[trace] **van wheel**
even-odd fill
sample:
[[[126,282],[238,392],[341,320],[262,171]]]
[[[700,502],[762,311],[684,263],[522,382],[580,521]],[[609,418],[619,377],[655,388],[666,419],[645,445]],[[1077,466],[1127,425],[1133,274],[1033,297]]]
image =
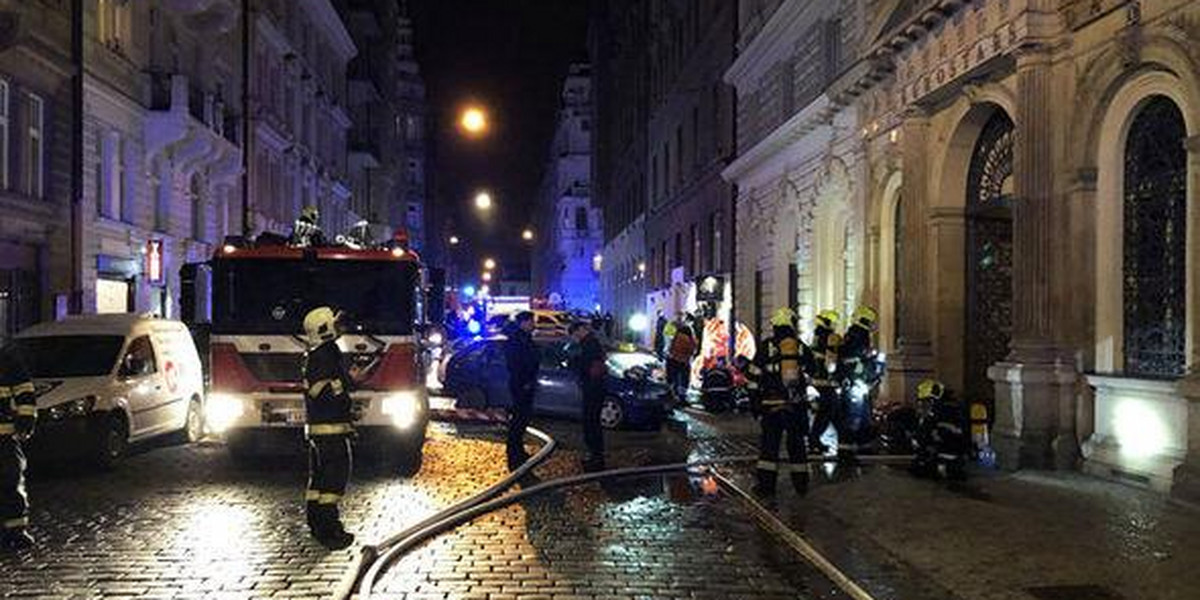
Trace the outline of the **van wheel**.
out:
[[[113,415],[106,419],[97,434],[96,443],[96,453],[95,460],[100,468],[106,470],[114,469],[125,456],[128,449],[128,429],[123,418],[117,415]]]
[[[205,426],[201,404],[198,399],[193,398],[189,403],[188,409],[185,422],[184,435],[184,439],[185,443],[195,443],[201,440],[204,435]]]

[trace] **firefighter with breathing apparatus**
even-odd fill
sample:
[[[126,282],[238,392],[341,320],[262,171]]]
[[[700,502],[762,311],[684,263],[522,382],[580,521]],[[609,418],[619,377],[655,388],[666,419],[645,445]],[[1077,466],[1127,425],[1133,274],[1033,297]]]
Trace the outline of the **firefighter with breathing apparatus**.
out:
[[[821,441],[821,437],[832,423],[837,428],[841,420],[834,417],[838,407],[838,387],[834,377],[837,366],[838,349],[841,343],[841,337],[835,332],[841,316],[834,310],[824,310],[817,314],[814,320],[813,341],[810,352],[806,353],[805,370],[812,386],[817,393],[815,415],[809,435],[808,445],[816,453],[825,454],[826,448]],[[839,441],[842,434],[839,430]]]
[[[840,422],[834,424],[838,432],[838,454],[840,458],[849,459],[870,445],[872,433],[872,412],[871,392],[881,379],[885,371],[884,357],[873,347],[872,338],[877,322],[877,314],[872,308],[863,306],[857,309],[851,319],[838,351],[838,360],[834,378],[839,387],[838,406],[835,412]]]
[[[911,468],[912,473],[922,477],[943,477],[949,479],[963,479],[966,475],[966,467],[970,445],[965,426],[966,420],[963,409],[940,381],[926,379],[917,386],[917,411],[919,420],[914,438],[915,454]]]
[[[779,469],[784,465],[779,454],[786,434],[786,438],[792,483],[798,493],[806,493],[810,477],[806,444],[809,423],[806,393],[807,383],[803,368],[805,349],[794,327],[796,316],[790,308],[780,308],[771,319],[772,334],[761,342],[755,360],[748,366],[746,374],[754,412],[760,417],[761,436],[759,460],[757,464],[755,492],[761,495],[774,494]]]

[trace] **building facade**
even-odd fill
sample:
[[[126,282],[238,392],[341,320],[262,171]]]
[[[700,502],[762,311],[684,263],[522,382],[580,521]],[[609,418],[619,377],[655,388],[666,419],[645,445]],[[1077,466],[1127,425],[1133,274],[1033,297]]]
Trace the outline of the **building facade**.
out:
[[[425,137],[425,88],[413,51],[413,28],[405,6],[398,2],[375,2],[368,0],[337,0],[336,5],[360,52],[348,63],[348,106],[353,124],[349,134],[348,173],[352,195],[349,208],[354,214],[371,223],[383,226],[389,236],[397,228],[405,228],[413,248],[422,249],[425,235],[426,162]]]
[[[66,2],[7,4],[0,14],[5,23],[12,23],[0,38],[0,346],[18,330],[51,316],[56,295],[65,294],[70,290],[71,248],[64,242],[70,239],[72,111],[70,43],[70,16]]]
[[[85,2],[82,227],[80,252],[83,312],[147,312],[174,317],[178,311],[179,268],[187,262],[207,260],[213,246],[227,234],[240,230],[240,181],[242,161],[238,104],[240,93],[237,6],[231,1],[209,2],[168,1],[139,3],[99,0]],[[62,315],[68,308],[59,301],[55,312]]]
[[[739,92],[739,157],[724,175],[739,184],[739,239],[738,266],[738,303],[761,309],[785,303],[810,311],[866,303],[880,308],[880,345],[891,350],[887,394],[907,397],[918,379],[937,375],[965,399],[993,407],[993,432],[1002,466],[1078,468],[1194,498],[1200,488],[1200,396],[1192,377],[1198,356],[1196,319],[1200,297],[1192,285],[1200,268],[1188,246],[1198,231],[1193,205],[1198,185],[1196,129],[1200,111],[1200,6],[1185,1],[1055,0],[897,1],[745,3],[741,54],[727,75]],[[763,56],[793,55],[797,39],[813,39],[820,32],[824,40],[818,90],[799,93],[815,80],[799,73],[763,77]],[[771,80],[791,90],[792,106],[772,106],[790,95],[763,91]]]
[[[591,148],[593,117],[590,64],[572,64],[564,82],[558,119],[539,191],[535,246],[531,264],[534,287],[538,295],[566,308],[594,311],[599,304],[599,268],[602,263],[603,226],[602,211],[591,202]]]
[[[655,316],[660,313],[669,319],[700,311],[697,295],[698,284],[706,277],[715,277],[720,283],[722,299],[713,315],[727,321],[733,295],[724,289],[733,267],[731,238],[734,187],[720,176],[734,152],[734,90],[722,79],[733,60],[737,38],[737,6],[730,2],[681,0],[651,3],[651,20],[656,26],[650,38],[649,100],[646,196],[649,200],[645,221],[646,260],[648,276],[647,314]]]
[[[363,217],[351,210],[348,152],[348,138],[352,122],[347,111],[347,66],[358,50],[330,0],[253,0],[251,4],[251,51],[249,75],[250,153],[248,178],[252,230],[287,234],[303,206],[316,206],[320,211],[323,228],[334,238]]]

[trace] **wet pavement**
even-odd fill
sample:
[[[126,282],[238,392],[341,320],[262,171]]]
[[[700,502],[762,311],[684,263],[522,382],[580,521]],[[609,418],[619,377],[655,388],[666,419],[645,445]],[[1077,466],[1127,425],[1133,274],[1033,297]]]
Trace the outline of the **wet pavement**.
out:
[[[913,478],[901,467],[871,467],[837,470],[830,465],[821,470],[808,494],[801,498],[783,484],[768,508],[877,598],[955,598],[993,600],[1175,600],[1200,599],[1200,511],[1176,505],[1156,493],[1072,472],[975,472],[968,482],[958,485]],[[750,418],[726,415],[715,417],[695,413],[687,418],[697,455],[745,452],[754,448],[754,423]],[[725,470],[742,485],[750,486],[753,474],[749,467]]]
[[[43,466],[31,474],[32,529],[40,545],[30,553],[0,555],[0,595],[7,597],[168,597],[183,598],[326,597],[350,566],[353,550],[329,552],[312,541],[305,528],[301,498],[306,475],[302,461],[275,460],[249,468],[232,462],[218,443],[154,448],[131,457],[113,473]],[[379,589],[388,598],[555,598],[648,597],[827,598],[830,585],[774,539],[758,530],[734,503],[696,493],[683,477],[590,486],[544,496],[487,516],[430,542],[395,565]],[[343,508],[348,527],[363,542],[376,542],[504,476],[503,448],[496,427],[440,425],[427,444],[425,465],[417,477],[408,481],[360,464]],[[609,436],[611,467],[682,461],[689,450],[678,435],[628,432]],[[548,428],[565,446],[538,472],[543,479],[579,472],[577,425],[553,424]]]

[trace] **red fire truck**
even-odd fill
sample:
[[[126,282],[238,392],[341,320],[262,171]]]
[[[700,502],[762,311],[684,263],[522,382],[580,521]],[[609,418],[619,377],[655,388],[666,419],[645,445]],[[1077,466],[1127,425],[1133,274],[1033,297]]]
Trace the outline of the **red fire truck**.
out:
[[[397,466],[407,476],[419,471],[429,412],[420,347],[424,271],[416,254],[401,247],[355,248],[345,246],[297,247],[282,241],[241,242],[231,237],[207,263],[184,267],[184,320],[204,313],[212,317],[198,329],[202,356],[207,352],[209,389],[205,413],[207,430],[222,434],[232,455],[239,459],[287,448],[299,450],[305,418],[300,360],[305,350],[301,321],[310,309],[327,305],[342,311],[347,331],[338,342],[347,359],[364,370],[367,379],[351,393],[356,409],[356,446],[367,455]],[[190,307],[187,298],[198,299]]]

